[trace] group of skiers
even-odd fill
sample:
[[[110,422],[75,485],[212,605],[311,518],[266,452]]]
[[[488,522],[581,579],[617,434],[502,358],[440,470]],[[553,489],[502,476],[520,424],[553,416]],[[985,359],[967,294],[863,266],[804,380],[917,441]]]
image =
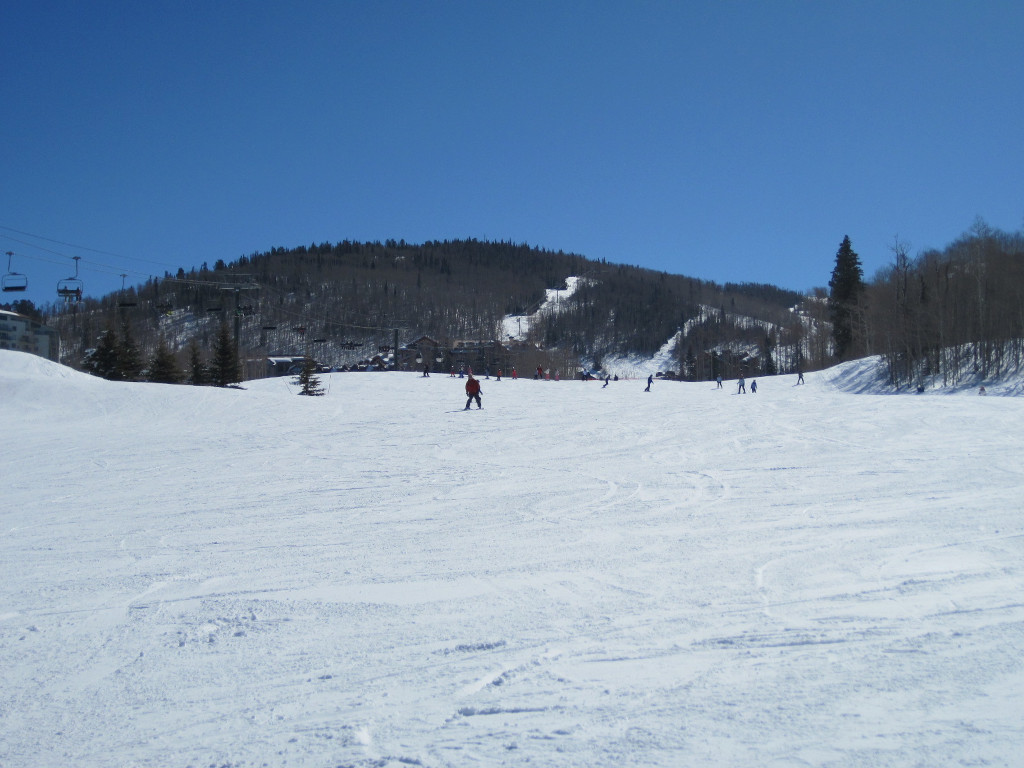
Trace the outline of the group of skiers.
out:
[[[474,399],[478,409],[482,409],[480,380],[474,377],[470,368],[465,386],[467,397],[465,410],[469,410]],[[737,394],[747,394],[745,377],[740,376],[737,381]],[[644,392],[650,392],[654,379],[654,375],[649,375]],[[752,380],[750,386],[750,393],[757,393],[757,380]],[[722,389],[724,384],[720,374],[716,379],[717,388]],[[611,376],[606,376],[603,381],[602,389],[608,386],[611,380]],[[534,378],[544,378],[542,370],[539,366]],[[797,384],[803,384],[803,373],[800,371]],[[498,370],[497,381],[501,381],[502,371]],[[512,372],[512,379],[517,378],[515,368]],[[457,377],[462,378],[464,372],[460,371]],[[428,377],[429,373],[425,371],[423,375]],[[456,375],[453,369],[452,378]],[[618,382],[618,375],[614,378]],[[980,393],[984,394],[984,387]]]

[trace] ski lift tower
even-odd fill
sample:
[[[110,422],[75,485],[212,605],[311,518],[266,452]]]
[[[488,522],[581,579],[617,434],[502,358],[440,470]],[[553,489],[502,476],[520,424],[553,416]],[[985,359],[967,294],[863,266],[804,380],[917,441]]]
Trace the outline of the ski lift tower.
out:
[[[223,291],[230,291],[234,293],[235,304],[234,309],[234,336],[235,350],[237,355],[239,349],[241,318],[242,314],[241,297],[242,292],[259,291],[259,284],[254,281],[251,275],[246,274],[236,276],[245,280],[237,283],[227,282],[218,284],[218,288]]]

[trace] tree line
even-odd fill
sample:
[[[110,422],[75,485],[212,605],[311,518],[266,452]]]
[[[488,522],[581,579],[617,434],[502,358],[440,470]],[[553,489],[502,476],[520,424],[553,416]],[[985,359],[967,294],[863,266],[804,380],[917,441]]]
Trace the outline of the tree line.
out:
[[[177,357],[183,380],[192,380],[190,357],[214,357],[218,331],[223,324],[238,335],[238,348],[244,376],[260,375],[247,363],[271,355],[308,355],[334,366],[393,347],[396,330],[401,345],[426,334],[448,347],[463,341],[500,341],[510,346],[511,363],[523,370],[556,367],[565,375],[573,375],[582,358],[593,359],[609,353],[645,355],[655,350],[708,305],[720,306],[732,316],[746,313],[779,322],[799,295],[769,286],[735,285],[727,286],[510,242],[487,242],[470,239],[409,244],[402,241],[318,243],[292,248],[277,248],[170,274],[100,299],[86,299],[71,308],[49,307],[49,321],[61,331],[66,361],[92,371],[94,350],[126,321],[147,362],[163,344]],[[514,341],[505,334],[502,321],[509,315],[533,315],[544,302],[547,290],[564,289],[569,276],[582,276],[581,288]],[[749,335],[749,331],[720,323],[718,338]],[[139,377],[148,377],[150,366],[144,365]]]
[[[65,362],[110,378],[222,384],[262,375],[268,355],[303,355],[332,366],[355,362],[427,335],[448,348],[465,341],[501,341],[511,348],[509,361],[523,371],[557,366],[568,377],[576,366],[600,367],[607,357],[649,357],[673,339],[676,377],[690,380],[808,371],[867,354],[881,354],[893,384],[901,386],[935,374],[949,381],[967,371],[985,376],[1019,365],[1024,351],[1024,236],[992,230],[981,221],[950,245],[911,256],[908,244],[894,240],[891,263],[867,281],[851,238],[840,241],[830,284],[804,295],[767,284],[712,282],[510,242],[451,240],[411,244],[403,241],[318,243],[292,248],[280,247],[163,276],[114,294],[68,306],[26,307],[61,332]],[[521,336],[506,337],[502,321],[509,315],[535,315]],[[548,290],[559,290],[557,304],[537,317]],[[581,278],[573,295],[563,294],[569,276]]]
[[[837,252],[829,296],[830,318],[833,324],[833,356],[839,361],[876,353],[882,357],[890,382],[897,387],[915,385],[927,378],[938,377],[944,385],[955,384],[967,376],[982,379],[1020,368],[1024,358],[1024,234],[998,231],[979,220],[965,233],[943,249],[929,249],[912,258],[909,245],[895,237],[891,249],[892,261],[865,282],[857,255],[846,237]]]

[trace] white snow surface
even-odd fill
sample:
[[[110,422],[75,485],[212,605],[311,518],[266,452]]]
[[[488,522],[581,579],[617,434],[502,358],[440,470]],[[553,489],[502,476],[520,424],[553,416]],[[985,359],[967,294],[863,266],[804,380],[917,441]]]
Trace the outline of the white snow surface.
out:
[[[528,315],[506,315],[502,322],[504,338],[519,340],[525,339],[533,322],[545,315],[561,311],[561,302],[574,294],[582,281],[588,278],[571,276],[566,278],[566,287],[562,289],[546,289],[545,298],[535,313]]]
[[[871,379],[870,361],[807,376],[760,378],[758,394],[736,395],[734,385],[642,382],[483,380],[483,411],[464,412],[463,380],[392,372],[324,376],[325,398],[303,398],[283,379],[249,382],[244,390],[106,382],[23,353],[0,351],[0,488],[0,766],[357,766],[361,768],[500,766],[1017,766],[1024,750],[1024,400],[1014,397],[850,394],[839,385]]]
[[[614,375],[627,378],[645,378],[650,375],[672,371],[678,372],[679,366],[677,347],[681,334],[676,332],[651,358],[638,355],[604,355],[601,359],[601,374]]]

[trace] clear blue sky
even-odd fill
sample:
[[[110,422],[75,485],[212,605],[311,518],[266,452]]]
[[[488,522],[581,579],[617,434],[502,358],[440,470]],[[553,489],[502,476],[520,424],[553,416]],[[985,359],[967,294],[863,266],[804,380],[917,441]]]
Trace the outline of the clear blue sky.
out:
[[[1017,232],[1024,222],[1024,3],[1008,1],[763,2],[391,1],[234,2],[5,0],[0,36],[0,249],[16,251],[13,269],[28,275],[34,302],[50,301],[79,254],[87,294],[98,295],[152,275],[281,246],[344,240],[477,238],[513,241],[718,281],[768,282],[799,290],[827,283],[840,241],[849,234],[869,277],[889,260],[896,235],[918,251],[948,244],[981,217],[992,226]]]

